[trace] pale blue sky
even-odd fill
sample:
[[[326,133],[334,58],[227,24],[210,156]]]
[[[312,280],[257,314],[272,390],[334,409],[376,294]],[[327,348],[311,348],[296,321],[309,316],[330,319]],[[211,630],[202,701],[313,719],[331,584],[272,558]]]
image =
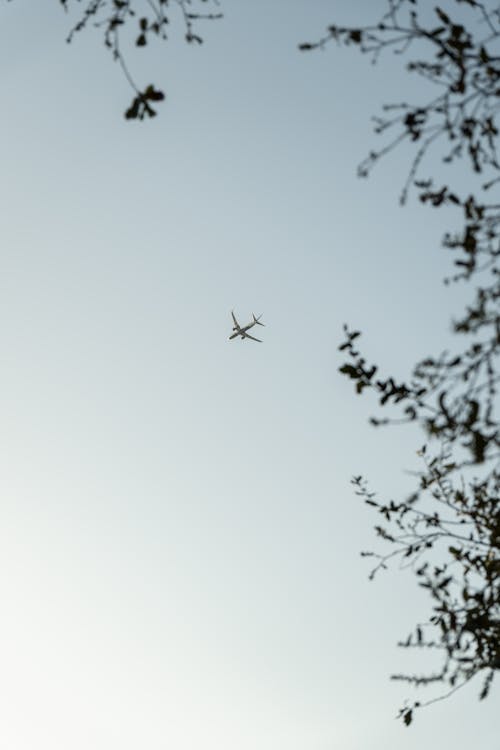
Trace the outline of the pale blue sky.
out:
[[[438,240],[449,220],[441,214],[396,203],[407,165],[398,155],[385,161],[369,181],[358,181],[354,168],[373,143],[368,119],[393,87],[396,101],[409,84],[391,61],[377,69],[349,50],[300,55],[295,44],[316,37],[329,22],[351,19],[375,3],[320,0],[224,2],[225,21],[207,26],[203,48],[191,48],[175,40],[130,58],[140,81],[164,85],[169,97],[154,122],[126,123],[121,116],[131,92],[94,33],[81,36],[69,48],[63,41],[70,22],[55,2],[31,7],[18,0],[1,8],[0,61],[2,95],[0,309],[1,313],[0,540],[2,616],[0,620],[0,745],[9,750],[335,750],[419,750],[423,747],[492,747],[497,690],[486,704],[477,703],[478,685],[420,715],[409,731],[392,718],[408,691],[387,676],[415,664],[394,646],[427,607],[410,576],[394,573],[371,585],[358,550],[371,546],[373,517],[352,495],[349,478],[363,471],[381,491],[405,492],[419,433],[369,430],[370,400],[358,399],[337,371],[343,321],[362,328],[369,355],[403,375],[416,357],[447,346],[450,314],[462,293],[444,292],[440,280],[449,266]],[[244,320],[253,312],[264,314],[263,344],[228,342],[231,308]]]

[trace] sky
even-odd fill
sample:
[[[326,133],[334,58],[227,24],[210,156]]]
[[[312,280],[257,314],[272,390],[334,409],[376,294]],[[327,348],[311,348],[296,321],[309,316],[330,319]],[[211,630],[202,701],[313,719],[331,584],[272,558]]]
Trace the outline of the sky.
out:
[[[201,48],[183,44],[180,25],[173,24],[170,42],[130,55],[130,66],[143,84],[153,81],[168,93],[155,121],[127,123],[122,116],[132,93],[93,29],[65,44],[71,20],[56,3],[29,5],[17,0],[1,8],[0,44],[2,105],[0,303],[1,326],[0,513],[0,745],[9,750],[235,750],[419,750],[423,747],[493,747],[498,690],[479,704],[479,683],[419,714],[409,730],[394,717],[411,690],[389,680],[391,672],[421,667],[395,645],[427,611],[427,602],[408,573],[396,571],[371,584],[359,550],[373,548],[373,517],[354,495],[348,481],[361,472],[383,496],[397,497],[409,490],[421,434],[397,429],[377,432],[366,424],[374,403],[356,396],[338,372],[343,322],[363,330],[365,351],[389,373],[405,374],[417,358],[450,345],[450,317],[464,299],[462,290],[444,290],[441,280],[450,267],[439,240],[451,217],[397,200],[409,165],[403,153],[390,155],[367,181],[356,178],[356,166],[374,144],[369,118],[383,101],[423,92],[389,59],[376,67],[350,49],[299,54],[297,43],[317,38],[329,22],[358,22],[376,6],[366,1],[223,2],[224,20],[205,26]],[[230,341],[232,308],[242,322],[262,313],[262,343]]]

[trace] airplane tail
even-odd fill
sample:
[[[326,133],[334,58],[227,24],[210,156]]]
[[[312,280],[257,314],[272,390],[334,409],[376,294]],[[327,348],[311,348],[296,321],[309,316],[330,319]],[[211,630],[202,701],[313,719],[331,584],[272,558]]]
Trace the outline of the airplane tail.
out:
[[[256,317],[253,313],[253,322],[256,324],[263,326],[265,326],[265,324],[260,322],[260,318],[261,316]]]

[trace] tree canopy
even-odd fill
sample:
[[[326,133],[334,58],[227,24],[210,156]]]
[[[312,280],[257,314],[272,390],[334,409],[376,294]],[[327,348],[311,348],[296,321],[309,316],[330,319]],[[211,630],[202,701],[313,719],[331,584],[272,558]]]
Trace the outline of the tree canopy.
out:
[[[486,198],[500,180],[500,166],[497,155],[498,115],[500,95],[500,11],[475,0],[457,0],[419,14],[418,0],[389,0],[388,8],[377,23],[356,29],[332,25],[319,41],[301,44],[302,51],[322,48],[331,43],[355,45],[375,61],[385,52],[393,51],[401,62],[407,54],[406,69],[430,82],[433,94],[425,104],[402,103],[385,105],[381,116],[375,117],[375,132],[383,136],[394,133],[379,150],[370,152],[359,168],[359,176],[367,176],[379,159],[406,141],[415,146],[414,155],[401,196],[403,204],[414,189],[422,203],[432,207],[452,206],[462,214],[462,231],[445,234],[443,245],[453,253],[454,270],[445,282],[475,282],[471,301],[453,324],[453,332],[460,337],[458,347],[418,361],[408,379],[402,382],[392,376],[381,376],[377,365],[367,363],[358,346],[359,332],[345,327],[345,341],[338,347],[349,357],[339,370],[354,382],[357,394],[372,391],[390,416],[372,416],[371,423],[376,427],[397,422],[418,423],[424,436],[419,452],[422,464],[414,491],[400,500],[378,500],[361,474],[352,480],[357,492],[382,518],[374,531],[389,547],[389,552],[365,552],[376,560],[372,575],[397,559],[413,570],[420,586],[427,590],[433,607],[400,646],[435,649],[443,655],[440,668],[432,674],[397,674],[394,678],[419,686],[446,682],[449,690],[426,704],[450,695],[478,675],[484,676],[479,697],[485,698],[500,664],[500,434],[497,402],[500,344],[500,236],[500,204]],[[436,184],[436,175],[422,174],[432,147],[431,172],[435,172],[436,148],[444,165],[463,159],[467,168],[483,178],[478,191],[463,195],[451,184]],[[401,708],[400,716],[409,726],[415,709],[425,704],[416,701]]]
[[[58,0],[66,12],[76,9],[78,16],[67,37],[69,44],[78,33],[90,27],[101,31],[104,44],[121,68],[134,93],[132,101],[124,113],[127,120],[142,120],[156,116],[156,104],[165,99],[164,91],[151,83],[141,87],[136,81],[127,62],[128,56],[127,52],[129,47],[144,48],[154,39],[165,41],[169,38],[170,26],[181,26],[186,42],[190,44],[202,44],[203,40],[198,29],[198,24],[203,21],[221,19],[222,15],[218,10],[218,0],[145,0]]]
[[[496,196],[500,173],[497,150],[500,101],[500,11],[495,4],[476,0],[446,0],[434,8],[418,0],[380,0],[381,14],[377,22],[353,27],[331,24],[317,40],[298,43],[302,53],[350,44],[375,62],[384,54],[394,53],[392,60],[429,84],[430,96],[426,102],[387,104],[375,118],[375,133],[385,140],[380,148],[370,151],[357,170],[365,178],[382,158],[406,142],[414,149],[400,200],[404,204],[412,194],[429,208],[453,207],[461,219],[461,229],[445,234],[442,245],[452,253],[453,269],[445,283],[468,283],[472,290],[470,301],[452,324],[457,343],[455,350],[432,354],[416,362],[406,381],[380,372],[379,365],[367,362],[358,345],[360,332],[345,325],[345,337],[339,348],[348,358],[339,371],[353,381],[357,395],[372,392],[385,414],[371,417],[373,427],[405,422],[420,429],[418,448],[421,466],[412,494],[397,500],[378,499],[361,474],[353,478],[356,493],[377,513],[376,533],[389,551],[363,553],[376,561],[370,577],[397,560],[413,570],[418,584],[429,593],[430,609],[400,646],[438,651],[443,659],[434,674],[398,674],[393,677],[419,687],[443,682],[446,691],[428,700],[427,704],[453,693],[476,677],[481,676],[480,698],[485,698],[500,667],[500,434],[497,399],[500,376],[498,361],[500,353],[500,204]],[[163,89],[152,83],[136,84],[128,59],[131,47],[144,48],[155,39],[166,41],[172,30],[181,29],[188,44],[202,44],[202,23],[222,18],[218,0],[58,0],[65,10],[79,13],[67,37],[70,43],[78,33],[94,26],[131,85],[134,96],[124,115],[129,120],[143,120],[156,116],[156,105],[166,97]],[[449,178],[443,185],[436,159],[444,166],[462,162],[469,174],[479,176],[478,187],[465,194]],[[416,700],[402,707],[399,714],[406,725],[411,724],[415,709],[426,704]]]

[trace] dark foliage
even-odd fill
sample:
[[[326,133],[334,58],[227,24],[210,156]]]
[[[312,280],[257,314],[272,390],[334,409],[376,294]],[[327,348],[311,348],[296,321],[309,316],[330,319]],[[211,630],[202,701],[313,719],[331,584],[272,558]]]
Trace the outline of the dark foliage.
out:
[[[405,422],[412,423],[423,431],[419,455],[423,464],[412,495],[397,501],[379,501],[360,475],[353,479],[355,490],[378,515],[375,533],[388,546],[388,553],[362,553],[376,560],[371,576],[398,559],[414,571],[418,583],[429,593],[431,611],[400,646],[440,651],[442,659],[437,673],[424,675],[398,674],[394,678],[419,686],[445,682],[447,691],[424,703],[405,704],[398,714],[407,726],[412,722],[415,709],[450,695],[478,675],[482,676],[481,698],[485,698],[500,666],[500,431],[497,412],[500,342],[500,202],[486,199],[500,183],[500,163],[497,156],[498,114],[500,107],[500,7],[492,0],[443,0],[437,8],[421,0],[377,0],[386,10],[376,23],[358,27],[330,26],[319,41],[299,45],[301,50],[315,50],[332,44],[353,46],[376,62],[385,52],[394,52],[410,72],[427,81],[434,93],[425,104],[404,102],[384,106],[382,114],[374,119],[376,133],[388,139],[380,149],[370,152],[359,166],[359,176],[368,176],[376,162],[405,142],[415,149],[400,199],[403,204],[413,189],[422,203],[433,208],[453,207],[462,217],[462,230],[444,235],[443,245],[452,252],[454,270],[445,282],[475,282],[475,294],[453,326],[460,343],[454,353],[446,352],[418,361],[405,382],[393,376],[380,377],[378,366],[367,363],[357,347],[360,333],[345,327],[345,340],[339,348],[348,356],[340,371],[353,381],[357,393],[373,392],[386,415],[371,418],[373,426]],[[102,31],[104,43],[121,67],[135,94],[124,116],[130,121],[155,117],[155,105],[166,97],[162,90],[151,84],[141,88],[136,84],[126,64],[122,46],[143,49],[154,39],[166,40],[171,18],[180,20],[187,43],[202,44],[197,28],[200,21],[219,19],[218,0],[58,0],[65,10],[81,10],[67,40],[90,26]],[[482,187],[468,195],[420,174],[431,148],[445,165],[463,160],[473,174],[481,176]]]
[[[389,0],[387,10],[378,23],[357,29],[331,25],[320,41],[299,45],[302,50],[321,48],[332,42],[356,46],[374,60],[390,49],[401,57],[415,49],[421,57],[407,61],[407,70],[425,78],[438,93],[426,103],[386,105],[383,116],[375,118],[376,134],[395,133],[379,151],[372,151],[359,167],[359,174],[366,177],[379,159],[405,141],[415,145],[415,153],[401,198],[404,203],[412,186],[423,203],[435,208],[451,206],[462,214],[463,230],[445,235],[443,245],[453,252],[455,271],[445,283],[475,280],[475,296],[452,328],[463,342],[454,353],[445,352],[417,362],[409,379],[400,383],[396,377],[381,377],[376,366],[367,364],[358,347],[359,332],[345,328],[345,340],[339,347],[349,358],[339,370],[353,381],[358,394],[371,390],[389,415],[370,419],[373,426],[412,421],[423,430],[425,443],[419,452],[423,464],[413,493],[399,502],[378,500],[361,475],[352,479],[357,492],[382,518],[374,530],[390,550],[383,554],[363,552],[377,561],[370,577],[396,559],[414,571],[418,582],[430,595],[431,613],[400,646],[435,649],[443,656],[437,673],[424,675],[400,674],[393,677],[418,686],[447,682],[447,691],[426,703],[405,704],[398,715],[409,726],[415,709],[450,695],[480,673],[483,677],[480,698],[487,696],[495,673],[500,669],[500,436],[497,409],[500,343],[500,204],[486,201],[484,193],[500,182],[500,165],[497,158],[498,114],[500,107],[500,9],[475,0],[453,0],[433,9],[418,0]],[[448,185],[435,187],[433,179],[420,179],[418,173],[430,148],[440,144],[444,164],[465,158],[472,172],[486,176],[481,189],[463,198]]]
[[[67,12],[71,6],[80,6],[80,15],[67,37],[67,41],[71,42],[75,34],[91,26],[102,31],[105,46],[109,49],[115,61],[119,63],[135,95],[125,114],[127,120],[150,118],[157,114],[153,104],[165,99],[165,93],[151,84],[141,90],[131,74],[124,55],[122,37],[126,30],[133,32],[126,37],[126,45],[145,48],[153,38],[168,40],[167,30],[173,17],[179,16],[184,28],[184,36],[187,43],[202,44],[203,39],[195,30],[195,25],[202,20],[217,20],[223,15],[215,10],[218,4],[217,0],[58,0]],[[210,6],[215,11],[210,13]]]

